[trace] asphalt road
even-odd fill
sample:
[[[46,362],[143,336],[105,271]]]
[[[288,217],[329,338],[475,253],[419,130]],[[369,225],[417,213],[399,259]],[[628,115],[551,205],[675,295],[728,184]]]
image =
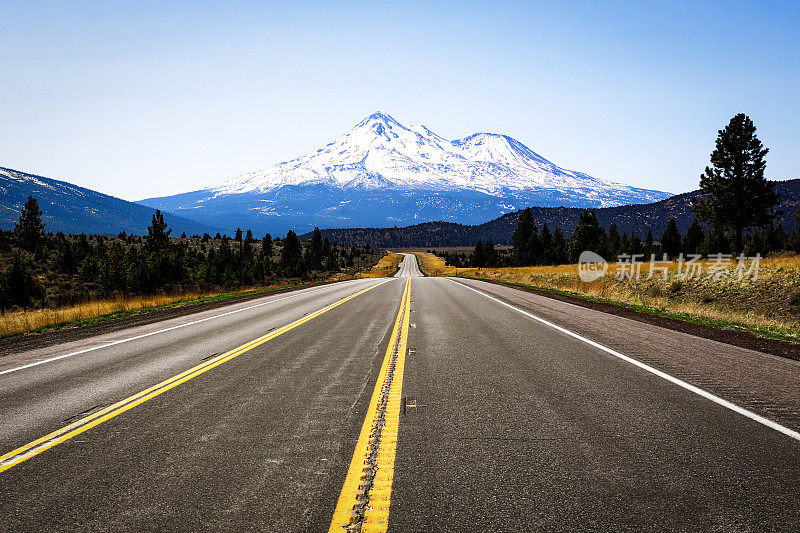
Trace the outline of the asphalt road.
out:
[[[800,525],[800,427],[800,364],[480,282],[419,277],[415,259],[407,255],[397,273],[411,282],[410,311],[404,319],[406,279],[357,280],[268,297],[150,325],[0,358],[0,524],[1,531],[75,531],[208,530],[327,531],[349,470],[362,468],[358,442],[380,390],[386,371],[400,377],[403,399],[396,445],[389,430],[379,433],[378,466],[393,471],[388,527],[392,531],[672,530],[685,531],[796,531]],[[403,345],[405,329],[408,349],[403,362],[392,349]]]
[[[399,267],[395,277],[400,277],[404,278],[411,277],[420,277],[423,275],[419,268],[415,254],[403,253],[404,258],[397,267]]]

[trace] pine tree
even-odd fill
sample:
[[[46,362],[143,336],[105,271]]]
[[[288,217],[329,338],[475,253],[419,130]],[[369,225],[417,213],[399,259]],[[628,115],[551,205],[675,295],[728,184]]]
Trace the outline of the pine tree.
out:
[[[606,248],[603,255],[610,260],[614,259],[619,254],[620,242],[621,238],[616,224],[612,223],[609,229],[607,237]]]
[[[38,200],[30,195],[21,210],[19,220],[14,229],[14,233],[22,246],[29,250],[35,250],[44,235],[44,225],[42,221],[42,212],[39,208]]]
[[[484,243],[483,250],[485,266],[490,267],[497,266],[497,261],[498,259],[496,250],[492,241],[489,240]]]
[[[527,245],[535,229],[535,225],[530,208],[527,208],[519,214],[517,227],[512,235],[513,255],[513,260],[516,265],[524,265],[527,260]]]
[[[265,259],[271,258],[273,251],[273,241],[270,233],[266,233],[261,242],[261,246],[262,254]]]
[[[627,232],[622,232],[618,249],[617,250],[616,255],[627,254],[631,254],[631,249],[629,237]]]
[[[148,238],[147,245],[154,251],[159,252],[168,248],[169,246],[169,236],[172,230],[167,228],[168,226],[164,219],[163,213],[157,209],[152,218],[151,224],[148,228]]]
[[[486,259],[484,253],[484,247],[482,241],[479,240],[476,244],[473,254],[473,266],[479,268],[483,268],[486,264]]]
[[[654,238],[651,230],[649,228],[644,242],[643,252],[645,260],[649,260],[651,256],[654,252]]]
[[[294,231],[288,230],[286,237],[282,240],[281,259],[282,268],[294,270],[299,263],[301,258],[301,247],[299,239]]]
[[[725,232],[717,226],[713,226],[705,233],[703,241],[700,247],[700,252],[706,256],[719,253],[730,253],[731,244]]]
[[[567,261],[567,243],[564,235],[560,228],[556,228],[553,233],[551,248],[551,256],[553,259],[553,264],[565,264]]]
[[[660,239],[662,250],[670,259],[674,259],[679,255],[681,248],[681,236],[676,223],[675,219],[670,219],[663,234]]]
[[[684,253],[689,254],[694,254],[698,253],[704,239],[704,233],[696,217],[686,232],[686,234],[682,241],[682,248]]]
[[[631,236],[629,240],[629,244],[628,248],[630,254],[643,254],[643,245],[639,234],[632,232]]]
[[[700,179],[700,190],[705,195],[704,199],[694,199],[694,210],[700,220],[708,221],[721,231],[727,228],[733,229],[735,253],[740,253],[743,248],[743,233],[747,228],[767,226],[777,214],[772,211],[781,198],[773,191],[773,185],[763,177],[766,164],[764,158],[768,152],[756,136],[756,129],[752,121],[744,114],[737,114],[724,129],[719,131],[715,149],[711,156],[711,166],[706,168]]]
[[[578,261],[579,256],[583,251],[587,250],[601,253],[604,245],[604,233],[598,221],[594,210],[584,210],[581,214],[570,238],[567,247],[568,258],[573,263]]]
[[[542,264],[553,264],[553,260],[551,251],[552,241],[552,235],[549,229],[547,224],[545,223],[542,228],[540,237],[541,241],[542,251]]]
[[[17,252],[14,257],[12,264],[7,271],[3,273],[2,280],[2,284],[4,291],[1,304],[3,309],[7,306],[17,305],[24,308],[30,307],[32,299],[40,299],[43,295],[43,289],[36,279],[34,279],[30,262],[23,254]]]
[[[532,265],[541,264],[543,257],[543,251],[542,242],[535,224],[533,226],[533,230],[527,243],[525,251],[525,265]]]
[[[310,248],[310,267],[314,270],[320,269],[323,257],[323,245],[321,233],[318,227],[315,227],[312,236]]]

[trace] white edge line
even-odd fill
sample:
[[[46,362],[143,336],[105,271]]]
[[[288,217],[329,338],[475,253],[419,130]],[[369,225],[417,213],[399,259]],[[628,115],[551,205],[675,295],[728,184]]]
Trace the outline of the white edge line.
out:
[[[27,364],[22,366],[0,371],[0,375],[11,373],[66,358],[105,348],[159,334],[204,322],[241,312],[267,305],[299,296],[323,290],[330,286],[307,290],[301,290],[291,295],[275,299],[205,318],[173,326],[163,329],[127,338],[61,355]],[[348,283],[348,281],[359,281],[357,280],[349,280],[341,283]]]
[[[623,360],[709,400],[796,440],[800,441],[800,433],[746,409],[655,368],[600,344],[519,308],[458,281],[448,278],[449,281],[473,291],[485,297],[503,305],[539,322]]]

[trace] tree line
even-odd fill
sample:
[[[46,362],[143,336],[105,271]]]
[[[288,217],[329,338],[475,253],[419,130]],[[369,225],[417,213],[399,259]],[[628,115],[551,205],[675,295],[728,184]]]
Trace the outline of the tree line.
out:
[[[237,229],[233,238],[221,234],[174,238],[160,210],[155,211],[146,237],[123,234],[114,237],[95,235],[71,235],[46,233],[38,203],[34,197],[28,197],[13,231],[0,231],[0,312],[15,306],[24,308],[69,305],[99,297],[144,295],[165,292],[202,291],[246,287],[271,283],[284,279],[320,280],[332,272],[374,265],[382,253],[367,247],[343,246],[330,242],[316,227],[309,242],[301,242],[295,232],[289,231],[284,238],[274,238],[268,233],[258,240],[250,230]]]

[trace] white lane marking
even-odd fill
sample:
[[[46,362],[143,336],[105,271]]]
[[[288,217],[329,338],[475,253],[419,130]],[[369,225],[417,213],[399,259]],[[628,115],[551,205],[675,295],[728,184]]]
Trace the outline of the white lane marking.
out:
[[[503,301],[472,287],[449,278],[446,278],[451,282],[473,291],[485,297],[503,305],[539,322],[623,360],[724,407],[794,439],[800,441],[800,433],[739,406],[655,368],[591,340]]]
[[[0,371],[0,375],[6,374],[37,366],[43,364],[70,357],[132,341],[193,325],[245,311],[303,295],[324,290],[331,286],[326,286],[315,289],[298,292],[291,295],[271,300],[209,317],[151,332],[84,349],[38,361],[18,367]],[[341,283],[346,283],[359,280],[349,280]]]

